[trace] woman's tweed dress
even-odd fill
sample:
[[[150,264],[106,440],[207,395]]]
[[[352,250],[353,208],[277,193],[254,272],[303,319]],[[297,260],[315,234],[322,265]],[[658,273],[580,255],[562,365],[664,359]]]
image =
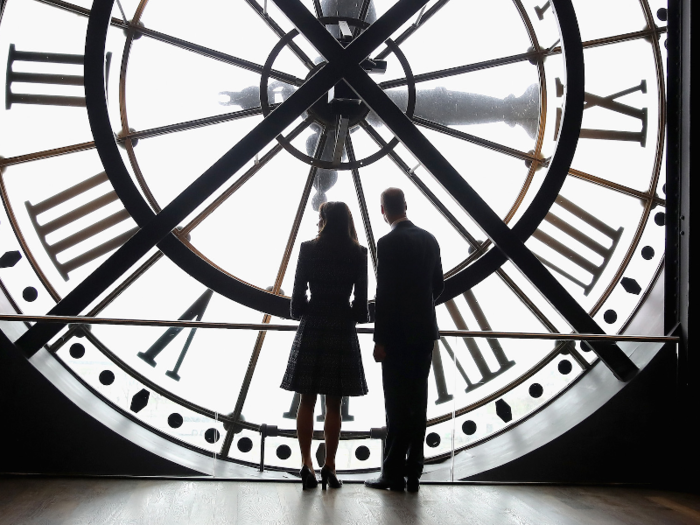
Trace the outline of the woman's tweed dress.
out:
[[[367,322],[367,249],[353,243],[319,239],[301,243],[291,303],[291,316],[301,321],[293,343],[281,388],[301,393],[312,393],[336,396],[357,396],[367,394],[367,388],[355,326],[357,322]],[[349,302],[354,287],[354,301]],[[310,292],[310,300],[307,296],[307,285]]]

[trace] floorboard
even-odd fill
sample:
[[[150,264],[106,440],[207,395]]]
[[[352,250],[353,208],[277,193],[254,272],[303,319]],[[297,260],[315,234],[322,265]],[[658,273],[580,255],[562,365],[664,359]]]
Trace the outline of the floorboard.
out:
[[[401,493],[368,489],[360,484],[347,483],[339,490],[302,490],[300,484],[211,480],[7,477],[0,480],[0,524],[45,525],[175,525],[186,524],[295,525],[353,525],[358,524],[407,525],[493,524],[502,525],[644,525],[648,524],[679,525],[700,524],[700,495],[641,487],[611,486],[499,485],[477,484],[442,485],[423,484],[418,494]]]

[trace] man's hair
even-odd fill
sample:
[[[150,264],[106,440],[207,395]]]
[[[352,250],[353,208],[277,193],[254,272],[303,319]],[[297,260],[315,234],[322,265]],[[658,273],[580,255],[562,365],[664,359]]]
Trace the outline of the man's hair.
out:
[[[386,189],[381,195],[381,203],[384,208],[386,214],[393,215],[400,215],[404,213],[406,209],[405,197],[403,191],[398,188],[391,187]]]

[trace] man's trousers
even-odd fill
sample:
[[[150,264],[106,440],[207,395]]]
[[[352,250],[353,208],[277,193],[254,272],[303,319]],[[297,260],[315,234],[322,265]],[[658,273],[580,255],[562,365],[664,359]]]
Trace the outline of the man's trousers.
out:
[[[414,477],[419,478],[423,471],[424,459],[424,442],[426,430],[426,418],[428,391],[428,381],[434,341],[415,345],[386,345],[387,357],[382,363],[382,372],[387,424],[387,431],[382,476],[388,479],[397,479],[405,477]]]

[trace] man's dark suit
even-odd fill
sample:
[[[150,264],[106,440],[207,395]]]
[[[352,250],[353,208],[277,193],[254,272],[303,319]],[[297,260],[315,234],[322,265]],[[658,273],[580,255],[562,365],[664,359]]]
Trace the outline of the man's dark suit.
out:
[[[386,357],[382,363],[383,381],[387,419],[387,435],[382,477],[402,481],[404,476],[419,478],[424,467],[423,442],[425,437],[428,383],[428,379],[434,342],[439,336],[434,304],[444,287],[439,245],[430,233],[405,220],[394,224],[391,232],[378,241],[377,289],[374,342],[386,346]]]

